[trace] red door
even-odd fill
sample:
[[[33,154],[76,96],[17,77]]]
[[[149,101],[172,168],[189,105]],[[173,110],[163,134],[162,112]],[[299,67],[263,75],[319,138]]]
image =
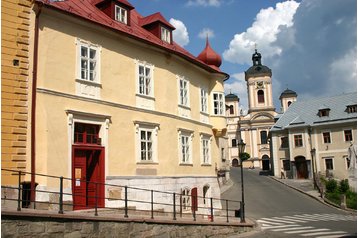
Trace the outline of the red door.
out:
[[[97,201],[97,207],[104,207],[104,155],[103,157],[104,152],[103,147],[99,147],[95,148],[80,146],[73,146],[73,164],[72,181],[74,208],[74,210],[84,209],[88,208],[92,208],[96,206],[96,199]]]
[[[198,209],[198,200],[197,189],[196,187],[191,190],[191,196],[192,206],[191,209],[192,207],[192,211],[197,211]]]

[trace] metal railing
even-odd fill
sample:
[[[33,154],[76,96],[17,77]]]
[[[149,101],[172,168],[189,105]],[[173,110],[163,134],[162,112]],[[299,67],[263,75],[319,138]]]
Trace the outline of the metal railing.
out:
[[[1,186],[2,190],[13,190],[17,191],[17,198],[4,196],[1,197],[2,203],[5,201],[12,201],[17,203],[17,211],[21,211],[22,208],[28,208],[31,204],[33,209],[38,209],[39,206],[45,206],[54,210],[58,209],[58,214],[63,214],[67,211],[75,210],[94,209],[94,215],[98,216],[99,208],[103,212],[113,211],[116,214],[123,214],[123,218],[128,218],[130,214],[137,215],[146,215],[152,219],[156,216],[166,216],[173,220],[177,220],[178,216],[181,218],[185,217],[197,221],[197,218],[207,218],[209,221],[214,222],[214,218],[224,222],[237,221],[240,211],[241,201],[213,198],[209,198],[193,195],[185,195],[173,192],[163,191],[111,184],[94,182],[56,176],[41,174],[35,174],[38,180],[41,177],[58,181],[58,186],[53,189],[47,189],[35,188],[36,197],[39,195],[49,197],[46,199],[31,201],[29,183],[25,184],[22,180],[23,175],[30,175],[32,173],[7,169],[0,169],[4,172],[9,172],[14,176],[18,177],[18,187],[3,185]],[[95,188],[94,193],[83,195],[74,194],[72,187],[77,183],[85,183]],[[114,189],[121,192],[119,194],[110,196],[100,195],[100,188],[104,191]],[[85,201],[85,205],[73,204],[76,199],[81,199]],[[70,186],[63,186],[67,180]],[[200,207],[198,202],[201,198],[202,203]],[[67,209],[63,209],[66,205]],[[124,194],[121,193],[124,189]]]

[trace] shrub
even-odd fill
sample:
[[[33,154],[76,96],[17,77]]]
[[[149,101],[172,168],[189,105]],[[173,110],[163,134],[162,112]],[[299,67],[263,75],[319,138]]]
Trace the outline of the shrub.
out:
[[[326,193],[325,196],[327,199],[334,203],[338,205],[340,205],[340,194],[336,192],[332,192],[334,193]]]
[[[337,181],[333,179],[328,179],[330,180],[326,181],[326,192],[329,193],[334,193],[337,189],[337,185],[338,187]]]
[[[353,192],[349,190],[346,193],[346,204],[348,208],[356,210],[357,208],[357,196],[356,192]]]
[[[344,179],[346,180],[342,180],[340,181],[339,190],[342,194],[346,194],[349,190],[349,184],[348,179]]]

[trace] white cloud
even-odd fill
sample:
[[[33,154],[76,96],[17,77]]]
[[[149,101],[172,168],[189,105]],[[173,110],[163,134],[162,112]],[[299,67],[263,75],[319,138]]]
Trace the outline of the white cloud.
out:
[[[245,64],[243,63],[251,64],[251,56],[256,44],[259,51],[267,57],[280,54],[282,50],[277,46],[272,46],[271,43],[276,41],[277,35],[280,31],[282,26],[292,26],[293,22],[292,21],[294,15],[299,4],[294,1],[287,1],[282,3],[277,3],[275,8],[262,9],[257,15],[255,20],[251,27],[246,30],[245,32],[235,35],[233,40],[230,42],[229,49],[226,50],[223,55],[225,60],[234,63]]]
[[[213,30],[209,28],[206,28],[202,29],[198,35],[198,37],[202,39],[206,39],[206,37],[211,38],[213,38],[215,35]]]
[[[189,0],[186,5],[189,6],[206,6],[204,7],[210,6],[219,7],[221,5],[221,1],[223,0]]]
[[[188,44],[189,42],[189,35],[187,29],[185,25],[182,21],[171,18],[169,22],[176,28],[173,32],[173,38],[175,42],[181,46],[184,46]]]

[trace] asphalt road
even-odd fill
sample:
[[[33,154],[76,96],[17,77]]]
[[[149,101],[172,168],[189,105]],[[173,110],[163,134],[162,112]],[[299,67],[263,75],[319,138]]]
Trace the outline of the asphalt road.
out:
[[[351,214],[336,208],[329,206],[274,180],[257,169],[252,170],[248,169],[244,169],[244,181],[245,209],[246,217],[257,222],[258,226],[257,231],[247,236],[252,238],[261,237],[273,238],[274,237],[318,237],[325,238],[348,237],[357,237],[357,223],[356,214]],[[240,168],[232,168],[230,174],[234,184],[229,190],[222,194],[223,199],[241,200],[241,185]]]

